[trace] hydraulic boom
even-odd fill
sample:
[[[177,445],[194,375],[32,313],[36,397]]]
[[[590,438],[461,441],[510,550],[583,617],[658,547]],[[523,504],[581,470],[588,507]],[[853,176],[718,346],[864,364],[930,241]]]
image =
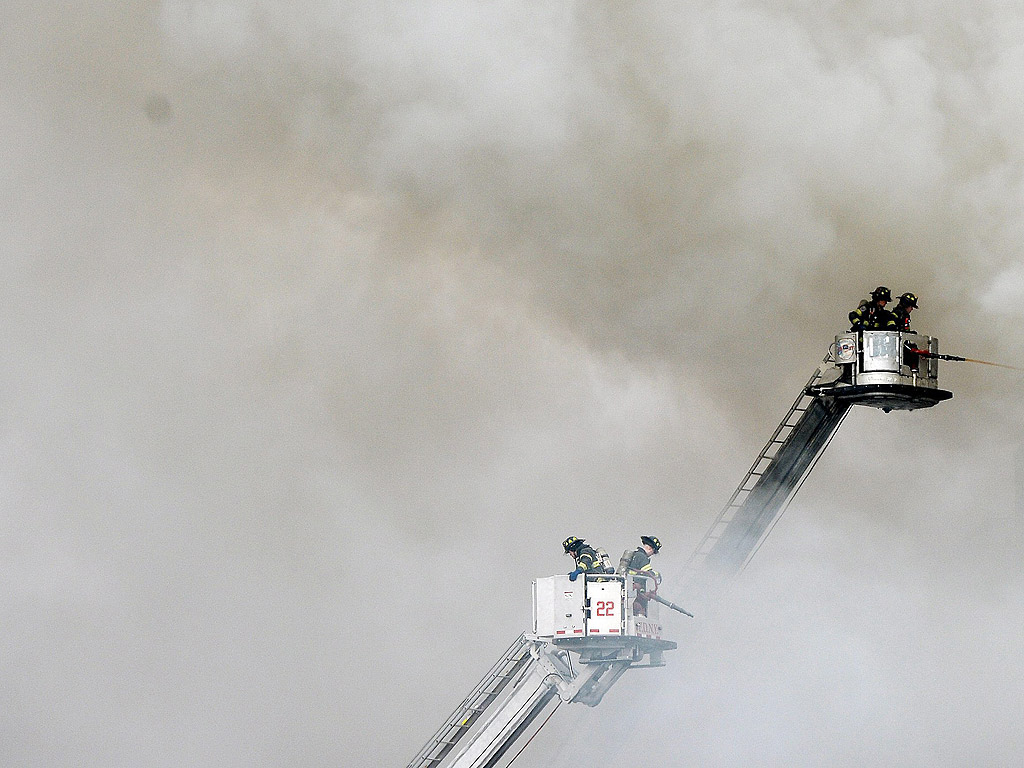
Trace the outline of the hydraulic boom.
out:
[[[690,576],[712,581],[737,574],[745,566],[783,512],[838,429],[852,405],[864,405],[888,411],[895,409],[910,410],[931,406],[953,396],[950,392],[938,388],[938,340],[917,334],[882,331],[862,331],[839,335],[822,365],[812,375],[687,563]]]
[[[663,666],[662,653],[677,647],[675,642],[663,640],[657,606],[648,600],[655,587],[653,577],[631,575],[589,574],[572,582],[567,575],[535,579],[533,633],[522,633],[428,742],[407,768],[493,768],[514,759],[513,748],[539,729],[541,715],[566,701],[595,707],[614,683],[630,668]],[[679,606],[655,599],[677,610]]]
[[[675,648],[676,643],[662,639],[658,605],[692,616],[688,611],[656,595],[654,580],[643,574],[589,574],[573,582],[566,575],[535,579],[533,632],[521,634],[427,743],[408,768],[494,768],[515,759],[513,748],[542,726],[541,715],[566,701],[596,706],[610,688],[629,668],[663,666],[662,652]],[[912,333],[861,331],[839,335],[824,364],[815,371],[688,562],[691,575],[730,577],[741,570],[771,530],[854,404],[886,410],[927,408],[953,396],[938,387],[938,340]]]

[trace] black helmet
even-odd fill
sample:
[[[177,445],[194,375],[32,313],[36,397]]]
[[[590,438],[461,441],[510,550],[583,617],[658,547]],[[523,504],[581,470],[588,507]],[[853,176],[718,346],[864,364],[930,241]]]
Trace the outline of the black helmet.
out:
[[[899,298],[899,304],[903,306],[908,306],[916,308],[918,307],[918,299],[915,294],[908,292],[903,294]]]
[[[642,543],[652,547],[655,554],[659,552],[661,545],[660,541],[657,537],[644,535],[640,537]]]
[[[567,553],[575,551],[581,548],[585,543],[583,539],[573,536],[569,536],[563,543],[564,551]]]
[[[891,293],[890,289],[884,286],[878,286],[871,294],[873,300],[875,301],[882,300],[887,302],[891,300]]]

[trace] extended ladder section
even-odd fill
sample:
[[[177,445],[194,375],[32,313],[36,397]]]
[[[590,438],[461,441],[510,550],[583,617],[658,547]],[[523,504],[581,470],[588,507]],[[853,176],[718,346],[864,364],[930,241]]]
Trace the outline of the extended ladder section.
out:
[[[493,768],[499,765],[508,752],[531,730],[539,716],[553,703],[573,701],[595,706],[605,693],[632,664],[633,659],[614,650],[605,658],[591,658],[573,666],[567,652],[550,643],[522,635],[460,705],[414,760],[409,764],[409,768],[430,768],[434,766],[449,768]]]
[[[428,742],[419,755],[409,764],[409,768],[428,768],[440,764],[470,731],[482,714],[502,693],[510,683],[521,676],[524,668],[532,664],[531,645],[524,632],[513,643]]]
[[[513,746],[530,743],[528,737],[544,724],[537,719],[563,701],[596,706],[615,682],[631,667],[663,667],[662,652],[677,647],[673,641],[662,640],[658,604],[647,597],[654,580],[642,575],[626,576],[600,573],[572,580],[566,574],[535,579],[533,633],[520,635],[431,738],[407,768],[496,768],[514,759]]]
[[[698,546],[687,567],[692,571],[702,570],[713,577],[731,576],[740,571],[769,532],[773,523],[782,513],[846,416],[851,404],[811,393],[822,377],[822,368],[818,368],[809,380],[748,471]]]
[[[888,412],[895,409],[908,410],[930,407],[953,396],[950,392],[938,388],[938,340],[911,332],[863,331],[839,335],[821,367],[814,372],[687,563],[687,576],[713,580],[734,575],[742,570],[781,515],[840,426],[852,405],[864,405]]]
[[[518,743],[529,744],[528,733],[538,731],[537,719],[551,705],[570,701],[596,707],[610,687],[630,668],[663,666],[662,652],[676,648],[676,643],[662,639],[658,605],[683,610],[657,597],[653,580],[639,573],[589,573],[578,579],[563,575],[538,578],[533,583],[533,632],[519,636],[416,756],[407,768],[499,768],[517,757],[510,750]],[[817,368],[688,562],[689,576],[721,578],[739,573],[764,540],[832,438],[853,404],[866,405],[884,410],[927,408],[953,395],[937,387],[937,339],[910,333],[864,331],[839,335],[827,361],[836,365]]]

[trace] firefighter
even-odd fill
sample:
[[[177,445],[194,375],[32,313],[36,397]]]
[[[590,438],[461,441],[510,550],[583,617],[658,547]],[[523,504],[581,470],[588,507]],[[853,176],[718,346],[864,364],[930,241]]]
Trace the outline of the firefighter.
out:
[[[641,541],[641,546],[631,553],[624,553],[621,565],[627,575],[651,577],[653,584],[645,579],[633,579],[636,596],[633,603],[633,611],[635,615],[647,616],[647,605],[652,595],[656,594],[658,586],[661,581],[661,576],[651,565],[651,558],[660,551],[661,543],[657,537],[644,535],[640,537]]]
[[[605,573],[606,569],[598,552],[592,547],[586,544],[584,540],[570,535],[563,543],[564,552],[573,556],[575,563],[575,570],[569,573],[570,580],[574,582],[580,574],[589,572],[600,573]]]
[[[891,290],[884,286],[879,286],[872,292],[870,301],[864,299],[858,307],[848,315],[851,322],[851,331],[870,330],[895,330],[897,325],[895,316],[885,308],[887,303],[891,300]]]
[[[896,320],[896,325],[898,331],[905,332],[912,332],[910,328],[911,318],[911,312],[918,307],[918,300],[915,294],[907,292],[903,294],[899,297],[897,305],[893,313]]]
[[[640,536],[641,544],[631,555],[626,568],[626,573],[652,576],[659,584],[661,580],[660,574],[651,567],[651,557],[655,555],[660,551],[661,545],[660,541],[656,536]]]

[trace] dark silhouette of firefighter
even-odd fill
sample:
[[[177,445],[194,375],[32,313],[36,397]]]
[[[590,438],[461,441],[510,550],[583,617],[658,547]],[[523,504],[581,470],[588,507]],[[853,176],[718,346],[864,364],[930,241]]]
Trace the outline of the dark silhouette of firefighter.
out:
[[[632,579],[636,596],[633,603],[633,611],[635,615],[647,616],[647,603],[656,594],[658,586],[661,582],[661,574],[651,566],[651,558],[660,551],[661,543],[657,536],[641,536],[641,545],[632,551],[627,550],[620,560],[620,571],[623,575],[637,577]]]
[[[625,573],[652,576],[659,584],[662,576],[651,566],[651,558],[659,552],[661,547],[660,541],[656,536],[641,536],[641,545],[631,553],[628,561],[625,566]]]
[[[897,323],[895,315],[885,308],[892,298],[890,289],[884,286],[878,286],[871,294],[870,300],[862,300],[859,306],[849,314],[851,325],[851,331],[870,330],[897,330]]]
[[[574,582],[581,573],[606,573],[606,568],[599,553],[581,538],[570,536],[563,543],[564,552],[573,556],[576,568],[569,575],[570,580]]]
[[[911,321],[911,312],[918,307],[918,299],[916,295],[908,292],[901,295],[893,312],[896,322],[896,329],[902,332],[912,332],[910,327]]]

